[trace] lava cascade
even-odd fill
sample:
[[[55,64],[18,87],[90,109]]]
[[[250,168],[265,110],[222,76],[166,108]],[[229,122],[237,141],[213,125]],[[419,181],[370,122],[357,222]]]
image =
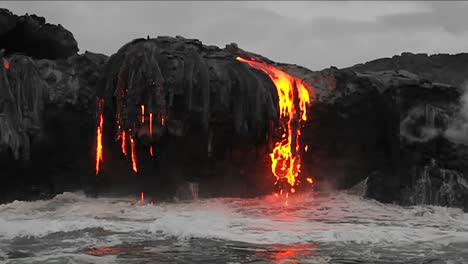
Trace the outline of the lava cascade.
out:
[[[98,118],[99,122],[97,126],[96,133],[96,151],[95,155],[96,160],[95,165],[95,171],[96,175],[98,174],[103,161],[103,146],[102,141],[103,121],[103,104],[104,102],[101,98],[98,102]]]
[[[267,74],[273,82],[277,90],[280,120],[284,127],[284,132],[281,139],[274,144],[274,147],[270,154],[271,162],[271,170],[276,179],[275,185],[280,189],[276,196],[291,193],[295,193],[295,188],[300,182],[298,178],[301,171],[301,159],[300,154],[301,150],[300,139],[302,122],[307,120],[307,107],[310,103],[310,98],[308,86],[302,80],[298,79],[275,67],[254,59],[245,59],[240,57],[236,57],[237,60],[246,63],[252,67],[260,70]],[[306,182],[313,183],[312,178],[308,177]]]

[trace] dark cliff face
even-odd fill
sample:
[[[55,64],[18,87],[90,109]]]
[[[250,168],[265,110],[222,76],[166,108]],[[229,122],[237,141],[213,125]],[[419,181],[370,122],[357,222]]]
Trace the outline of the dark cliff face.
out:
[[[234,59],[243,52],[230,45],[224,49],[202,45],[199,40],[167,37],[159,37],[155,39],[137,39],[124,46],[110,58],[104,70],[103,82],[99,94],[104,101],[104,150],[103,169],[97,177],[106,182],[103,186],[122,185],[133,185],[148,194],[171,197],[179,185],[187,181],[195,181],[200,183],[202,194],[212,196],[235,195],[248,196],[265,193],[273,184],[275,178],[266,176],[269,171],[268,154],[271,137],[271,125],[277,122],[278,112],[276,90],[268,76]],[[122,138],[115,140],[123,131],[135,141],[138,172],[132,172],[132,158],[121,151]],[[149,135],[148,112],[154,115],[152,131]],[[140,122],[142,104],[146,114],[145,124]],[[154,156],[150,152],[151,147],[154,151]]]
[[[96,101],[96,86],[100,76],[100,70],[106,60],[105,56],[89,53],[73,56],[65,60],[36,60],[24,55],[0,56],[0,60],[4,62],[0,70],[0,151],[2,172],[0,176],[2,183],[1,200],[38,198],[67,190],[74,190],[82,186],[82,178],[89,170],[89,160],[93,149],[95,112],[93,106]]]
[[[11,54],[19,52],[31,57],[41,59],[64,59],[77,54],[78,50],[78,45],[71,32],[59,25],[53,25],[45,22],[45,18],[34,15],[28,15],[18,16],[5,9],[0,9],[0,47],[6,50],[6,54]]]
[[[261,60],[305,81],[312,88],[314,96],[301,137],[302,144],[309,146],[309,151],[302,153],[303,177],[314,176],[318,187],[330,184],[338,188],[349,188],[362,181],[367,183],[366,196],[380,201],[407,204],[427,203],[468,208],[468,147],[448,140],[446,131],[461,110],[461,77],[446,85],[437,84],[459,74],[468,66],[462,54],[450,58],[450,65],[458,65],[457,69],[435,67],[433,62],[416,61],[404,67],[392,63],[376,64],[371,63],[342,70],[334,68],[314,72],[299,66],[273,62],[259,55],[243,51],[234,44],[221,48],[203,45],[200,40],[166,37],[132,40],[109,58],[88,52],[82,55],[73,55],[76,51],[57,54],[57,50],[74,50],[68,34],[64,35],[61,49],[48,44],[38,53],[24,45],[13,51],[7,42],[0,42],[7,53],[0,56],[4,62],[0,72],[0,126],[1,200],[34,199],[69,190],[85,189],[91,193],[115,192],[136,194],[142,191],[153,197],[171,198],[183,182],[199,182],[202,196],[250,196],[272,192],[274,179],[271,173],[269,153],[278,137],[278,97],[273,83],[266,74],[236,60],[236,56]],[[103,162],[99,175],[95,175],[96,128],[98,124],[97,99],[103,99]],[[121,133],[124,129],[135,141],[135,150],[138,172],[132,171],[132,158],[121,151]],[[2,10],[0,39],[6,39],[21,19]],[[141,105],[145,106],[145,113],[153,113],[155,121],[150,135],[147,119],[141,123]],[[45,34],[48,43],[56,42],[57,37]],[[30,16],[25,22],[38,17]],[[17,50],[23,54],[11,54]]]

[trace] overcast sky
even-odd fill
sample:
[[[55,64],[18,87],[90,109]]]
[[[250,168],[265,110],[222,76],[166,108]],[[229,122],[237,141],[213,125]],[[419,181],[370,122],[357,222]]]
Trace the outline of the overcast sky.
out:
[[[294,2],[288,1],[223,2],[219,1],[191,2],[178,1],[174,2],[153,1],[133,2],[97,2],[85,1],[81,2],[33,1],[0,1],[0,7],[6,7],[16,14],[33,13],[45,17],[49,23],[61,24],[73,33],[78,42],[81,53],[87,50],[110,55],[127,42],[138,37],[165,35],[181,35],[188,38],[198,38],[205,44],[213,44],[223,47],[228,43],[235,42],[243,49],[258,53],[276,61],[294,63],[316,70],[328,67],[332,65],[340,68],[382,57],[388,57],[406,51],[417,53],[451,53],[468,52],[468,2],[457,1],[453,2],[407,2],[399,1],[329,2],[307,1]]]

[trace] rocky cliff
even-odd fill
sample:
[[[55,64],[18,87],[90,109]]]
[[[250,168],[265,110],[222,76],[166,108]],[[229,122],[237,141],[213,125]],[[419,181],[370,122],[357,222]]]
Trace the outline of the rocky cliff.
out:
[[[262,56],[244,51],[232,43],[223,48],[203,45],[199,40],[177,37],[132,40],[111,57],[88,52],[77,56],[77,47],[72,35],[63,28],[45,24],[43,18],[32,16],[17,17],[3,9],[0,14],[0,47],[6,51],[0,55],[4,65],[0,70],[0,153],[2,187],[0,200],[35,199],[68,190],[84,189],[91,194],[106,192],[133,193],[144,192],[163,199],[171,198],[183,182],[199,182],[202,196],[256,195],[270,192],[275,179],[271,175],[269,153],[275,140],[279,137],[278,98],[273,82],[265,73],[236,60],[236,56],[261,61],[285,71],[309,84],[312,100],[301,138],[308,151],[301,150],[303,167],[301,177],[315,177],[317,189],[326,184],[345,189],[364,181],[366,187],[366,196],[380,201],[407,204],[427,203],[468,208],[468,147],[450,139],[446,132],[462,112],[462,71],[468,67],[464,55],[449,56],[448,62],[433,56],[403,55],[406,64],[370,63],[342,70],[334,68],[314,72],[299,66],[273,62]],[[39,52],[27,46],[11,45],[16,41],[30,43],[28,36],[46,40]],[[103,156],[96,173],[96,129],[102,132]],[[35,27],[34,34],[24,28]],[[49,34],[57,29],[61,34]]]
[[[359,72],[373,71],[404,70],[411,72],[433,82],[445,83],[456,86],[461,86],[467,81],[468,71],[468,53],[452,54],[438,54],[430,55],[422,53],[415,54],[407,52],[397,55],[390,58],[383,58],[352,66],[349,69]]]

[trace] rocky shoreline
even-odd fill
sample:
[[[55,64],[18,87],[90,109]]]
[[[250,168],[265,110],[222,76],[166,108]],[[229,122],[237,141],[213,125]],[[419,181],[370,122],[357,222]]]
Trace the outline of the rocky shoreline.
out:
[[[303,129],[302,142],[311,149],[302,154],[303,174],[316,178],[317,186],[328,184],[341,189],[347,189],[364,182],[366,186],[365,196],[384,202],[395,202],[403,205],[430,204],[459,207],[468,210],[468,161],[467,132],[463,130],[463,83],[468,63],[466,54],[431,56],[405,53],[399,56],[342,69],[330,68],[315,72],[296,65],[278,63],[230,44],[223,48],[203,45],[201,41],[178,36],[138,39],[131,41],[110,57],[90,52],[78,54],[78,45],[71,32],[62,27],[45,23],[45,19],[34,15],[17,16],[4,9],[0,9],[0,60],[4,62],[0,70],[0,201],[31,200],[51,197],[58,193],[83,189],[90,194],[109,193],[137,193],[143,191],[161,199],[171,198],[184,182],[199,182],[201,196],[253,196],[270,192],[274,177],[265,177],[270,171],[268,154],[276,132],[278,106],[274,87],[267,75],[235,60],[237,56],[258,59],[283,70],[307,83],[313,90],[313,100],[308,111],[309,118]],[[140,165],[138,175],[133,174],[128,158],[120,153],[116,135],[117,125],[128,126],[139,114],[139,107],[143,102],[151,112],[158,113],[162,123],[154,128],[155,138],[150,138],[143,132],[137,134],[135,150]],[[100,98],[104,103],[104,159],[102,173],[95,176],[94,165],[95,134],[98,121],[97,105]],[[155,157],[149,156],[148,147],[155,147]],[[126,107],[120,109],[118,101],[124,99]],[[118,92],[129,90],[123,98]]]

